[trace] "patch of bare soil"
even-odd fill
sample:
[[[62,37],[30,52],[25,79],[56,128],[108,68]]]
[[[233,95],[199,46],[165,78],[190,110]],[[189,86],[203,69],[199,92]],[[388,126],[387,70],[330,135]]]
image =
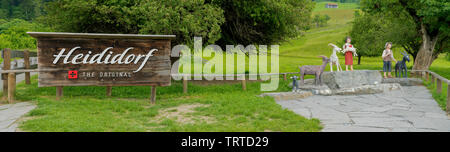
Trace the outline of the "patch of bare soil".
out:
[[[210,105],[200,104],[184,104],[178,106],[166,109],[159,111],[159,115],[155,116],[155,120],[160,121],[167,118],[167,119],[171,119],[179,123],[184,124],[191,124],[199,121],[202,122],[211,123],[215,122],[214,118],[208,117],[209,116],[205,116],[191,115],[196,112],[194,108],[203,107],[207,107]]]

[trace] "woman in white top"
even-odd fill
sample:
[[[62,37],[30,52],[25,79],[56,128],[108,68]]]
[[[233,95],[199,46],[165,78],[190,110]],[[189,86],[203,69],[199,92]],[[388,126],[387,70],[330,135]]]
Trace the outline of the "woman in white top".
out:
[[[391,62],[393,61],[397,62],[393,55],[393,51],[391,50],[392,44],[391,42],[387,42],[385,45],[385,50],[384,50],[382,55],[383,61],[383,66],[384,78],[392,78],[391,72],[392,68],[392,66]],[[388,76],[385,75],[388,73]]]

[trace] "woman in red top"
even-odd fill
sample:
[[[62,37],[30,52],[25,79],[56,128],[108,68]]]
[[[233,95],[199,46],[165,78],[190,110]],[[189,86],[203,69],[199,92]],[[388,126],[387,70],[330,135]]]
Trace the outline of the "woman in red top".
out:
[[[352,72],[353,70],[353,56],[357,56],[356,51],[356,47],[355,49],[351,43],[350,45],[351,41],[351,39],[352,38],[348,37],[346,39],[346,44],[344,44],[343,49],[343,51],[345,55],[345,59],[346,71],[348,71],[348,67],[350,64],[350,68]]]

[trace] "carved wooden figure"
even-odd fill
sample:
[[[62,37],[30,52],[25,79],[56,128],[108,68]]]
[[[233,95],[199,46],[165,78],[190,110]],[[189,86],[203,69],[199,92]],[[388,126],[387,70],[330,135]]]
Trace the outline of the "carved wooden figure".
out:
[[[402,77],[407,78],[407,70],[406,61],[409,62],[410,62],[410,59],[408,54],[405,51],[400,53],[404,56],[403,57],[402,61],[397,62],[395,66],[395,73],[396,77]]]
[[[303,85],[304,83],[304,76],[307,75],[315,75],[315,85],[321,84],[321,82],[320,77],[324,70],[326,66],[330,61],[326,56],[318,56],[322,58],[323,62],[323,64],[321,65],[306,65],[299,67],[300,71],[301,84]]]

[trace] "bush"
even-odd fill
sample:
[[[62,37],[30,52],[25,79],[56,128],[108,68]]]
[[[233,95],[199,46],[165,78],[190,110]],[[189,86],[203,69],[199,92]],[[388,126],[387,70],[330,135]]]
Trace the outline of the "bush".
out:
[[[0,49],[6,48],[17,49],[32,49],[36,48],[36,40],[27,34],[26,32],[33,31],[41,31],[39,32],[47,31],[51,31],[50,29],[42,25],[37,23],[33,23],[20,19],[14,19],[10,21],[8,21],[4,20],[0,22]]]
[[[221,27],[223,35],[219,43],[220,45],[233,44],[241,44],[245,45],[254,44],[271,44],[280,42],[290,38],[293,38],[298,36],[309,26],[311,13],[314,6],[314,2],[307,0],[254,0],[250,1],[232,0],[211,0],[212,3],[217,5],[224,10],[225,22]]]

